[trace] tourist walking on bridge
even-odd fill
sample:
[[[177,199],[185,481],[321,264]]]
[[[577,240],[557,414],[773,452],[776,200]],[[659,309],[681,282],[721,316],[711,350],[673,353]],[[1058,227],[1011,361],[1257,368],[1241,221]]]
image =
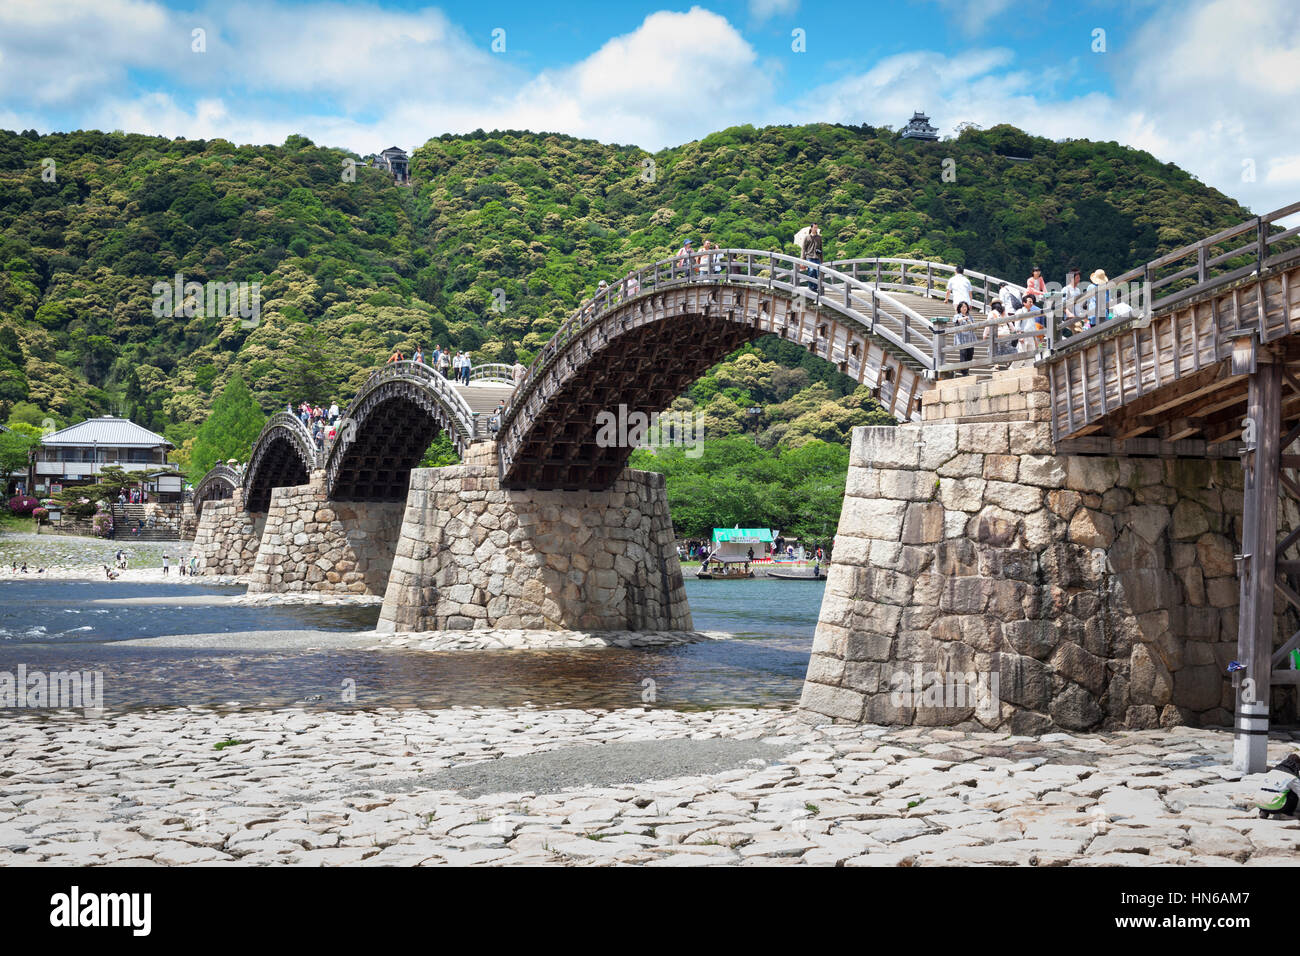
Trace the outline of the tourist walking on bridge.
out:
[[[818,225],[814,222],[809,228],[801,243],[801,257],[815,264],[807,269],[810,280],[810,286],[815,292],[820,290],[820,274],[816,266],[823,262],[823,241]]]
[[[690,267],[693,255],[692,240],[686,239],[678,253],[678,256],[675,263],[677,270],[680,270],[683,277],[689,277]]]
[[[447,349],[441,349],[438,360],[438,371],[447,379],[450,366],[451,357],[449,348]]]
[[[1080,269],[1073,268],[1068,272],[1067,283],[1061,293],[1062,308],[1065,321],[1065,325],[1062,331],[1062,337],[1068,337],[1078,332],[1084,331],[1091,326],[1086,315],[1081,314],[1082,310],[1080,300],[1086,290],[1080,285]]]
[[[468,386],[471,380],[472,364],[471,354],[467,351],[463,353],[462,366],[462,375],[464,384]]]
[[[1026,283],[1026,292],[1034,294],[1036,302],[1040,302],[1046,293],[1046,284],[1041,274],[1041,270],[1037,265],[1032,269],[1032,274]]]
[[[952,301],[955,307],[959,307],[963,303],[972,305],[972,284],[964,272],[964,266],[958,265],[954,274],[947,282],[944,302]]]
[[[973,361],[976,342],[975,332],[969,328],[972,322],[970,301],[966,299],[958,302],[953,322],[956,330],[955,341],[960,349],[960,362],[964,363]]]
[[[1032,292],[1027,292],[1022,301],[1022,308],[1015,313],[1020,320],[1017,330],[1022,333],[1030,333],[1019,339],[1020,351],[1025,351],[1027,345],[1030,352],[1036,352],[1040,346],[1041,336],[1037,334],[1044,329],[1042,310],[1038,306],[1037,298]]]

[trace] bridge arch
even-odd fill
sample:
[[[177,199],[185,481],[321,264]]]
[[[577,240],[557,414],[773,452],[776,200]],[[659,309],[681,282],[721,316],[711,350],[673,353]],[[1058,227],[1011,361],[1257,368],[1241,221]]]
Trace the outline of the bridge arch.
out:
[[[501,479],[506,487],[595,490],[609,487],[625,464],[632,447],[602,447],[597,440],[597,413],[626,406],[628,413],[660,411],[689,384],[741,344],[771,333],[799,343],[871,389],[896,418],[920,420],[920,395],[931,372],[936,325],[931,318],[947,310],[924,307],[920,289],[904,292],[906,269],[899,267],[899,281],[887,289],[861,277],[863,259],[850,264],[851,272],[776,253],[736,248],[664,260],[639,270],[603,291],[563,325],[539,354],[524,385],[518,389],[503,417],[498,449]],[[809,270],[819,270],[820,288],[810,288]],[[924,263],[933,271],[952,267]]]
[[[406,501],[410,473],[439,432],[445,432],[462,458],[476,435],[476,418],[469,405],[452,383],[426,364],[404,361],[386,365],[372,373],[358,392],[337,429],[337,436],[322,455],[326,486],[330,500]]]
[[[208,471],[195,486],[193,496],[193,506],[196,516],[201,516],[204,504],[210,501],[223,501],[231,499],[236,489],[242,486],[242,474],[227,464],[218,464]]]
[[[297,416],[287,412],[281,412],[272,416],[255,441],[243,479],[245,509],[250,512],[267,512],[272,490],[279,487],[302,485],[308,483],[312,471],[318,467],[318,454],[310,432]]]

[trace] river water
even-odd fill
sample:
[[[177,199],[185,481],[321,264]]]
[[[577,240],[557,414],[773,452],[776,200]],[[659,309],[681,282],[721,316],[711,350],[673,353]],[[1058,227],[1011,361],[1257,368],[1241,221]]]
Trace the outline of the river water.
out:
[[[247,606],[193,603],[204,595],[223,602],[243,588],[198,585],[24,580],[0,580],[0,671],[98,671],[103,673],[104,705],[111,710],[164,706],[276,707],[294,704],[330,708],[377,707],[517,706],[609,708],[645,705],[678,709],[789,705],[798,701],[825,582],[783,582],[767,579],[704,583],[687,576],[687,590],[697,630],[730,632],[734,639],[667,648],[464,652],[380,651],[351,648],[263,650],[167,648],[122,645],[124,640],[175,635],[287,630],[368,631],[378,618],[377,606]],[[183,598],[187,603],[97,603],[125,599]]]

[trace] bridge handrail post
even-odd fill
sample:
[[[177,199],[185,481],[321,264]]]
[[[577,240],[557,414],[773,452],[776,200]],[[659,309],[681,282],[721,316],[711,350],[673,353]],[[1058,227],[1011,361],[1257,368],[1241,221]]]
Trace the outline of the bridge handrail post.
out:
[[[933,323],[934,329],[932,346],[933,350],[931,368],[936,382],[940,377],[940,369],[943,363],[944,350],[945,322],[937,317]]]
[[[1049,299],[1047,309],[1045,313],[1047,330],[1046,343],[1046,351],[1049,355],[1057,345],[1058,323],[1058,308],[1061,304],[1061,300],[1055,299]]]

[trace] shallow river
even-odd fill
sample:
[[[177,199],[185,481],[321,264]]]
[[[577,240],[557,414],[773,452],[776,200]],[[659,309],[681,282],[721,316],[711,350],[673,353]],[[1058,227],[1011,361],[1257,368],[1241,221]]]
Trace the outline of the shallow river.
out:
[[[278,630],[364,631],[374,628],[378,607],[249,607],[194,604],[94,604],[101,599],[221,596],[241,593],[242,588],[113,582],[0,581],[0,670],[102,671],[105,706],[110,709],[186,705],[362,707],[510,706],[530,702],[538,706],[625,707],[645,704],[680,709],[791,704],[799,699],[824,583],[763,580],[699,583],[688,574],[687,589],[697,630],[732,632],[736,639],[660,649],[433,653],[412,651],[343,649],[274,651],[173,649],[121,645],[127,639],[176,635]],[[355,702],[342,700],[345,681],[355,688]]]

